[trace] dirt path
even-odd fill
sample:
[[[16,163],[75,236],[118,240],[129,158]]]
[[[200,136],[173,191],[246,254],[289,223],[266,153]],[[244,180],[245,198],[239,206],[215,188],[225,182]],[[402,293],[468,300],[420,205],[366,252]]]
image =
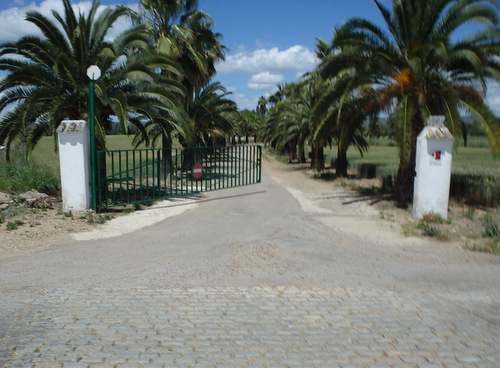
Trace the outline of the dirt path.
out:
[[[410,211],[396,208],[391,202],[372,196],[361,196],[343,184],[343,180],[331,181],[313,179],[313,172],[304,165],[289,165],[278,162],[271,156],[265,153],[263,163],[263,174],[273,178],[285,187],[301,205],[304,211],[319,218],[324,224],[340,234],[347,234],[370,241],[381,246],[398,246],[416,244],[427,245],[432,244],[447,249],[463,248],[472,242],[479,242],[482,229],[479,221],[467,221],[463,215],[464,209],[460,206],[452,206],[450,210],[452,224],[443,227],[447,241],[441,242],[422,236],[403,236],[403,227],[412,221]],[[90,213],[78,213],[64,214],[60,209],[60,205],[48,210],[26,210],[19,217],[23,223],[17,230],[8,230],[4,223],[0,228],[0,258],[24,254],[52,246],[77,240],[86,240],[108,238],[132,232],[164,220],[169,217],[178,215],[188,209],[196,206],[197,201],[193,199],[175,199],[160,202],[146,209],[129,214],[117,213],[111,215],[115,218],[101,225],[97,223],[101,217],[109,214],[98,215]],[[377,185],[376,180],[358,180],[356,185]],[[412,226],[408,226],[410,232],[418,233]],[[477,210],[476,219],[481,216],[481,211]]]
[[[338,183],[308,179],[304,170],[265,159],[261,184],[206,193],[195,200],[164,201],[152,208],[126,215],[98,226],[86,224],[80,231],[48,232],[44,239],[20,246],[18,253],[0,259],[0,347],[0,363],[17,359],[10,366],[35,365],[42,360],[86,363],[83,356],[111,358],[110,364],[144,362],[142,354],[155,347],[164,347],[163,356],[155,355],[155,359],[178,357],[177,365],[186,366],[186,358],[198,358],[203,349],[212,358],[214,344],[225,357],[253,351],[262,358],[256,347],[256,336],[266,339],[261,348],[272,350],[273,355],[253,363],[265,365],[284,347],[293,354],[304,347],[304,339],[312,341],[307,349],[324,345],[327,351],[310,354],[313,359],[330,352],[329,361],[338,364],[339,357],[352,354],[365,360],[345,360],[347,365],[357,362],[401,366],[404,362],[399,355],[407,357],[409,364],[450,363],[492,362],[498,355],[495,349],[500,323],[500,290],[498,281],[500,257],[461,249],[455,241],[442,242],[426,237],[403,237],[400,229],[409,214],[373,197],[361,197]],[[69,229],[70,219],[58,215],[52,220],[63,222],[57,230]],[[178,344],[167,350],[173,339],[172,331],[180,332]],[[311,363],[310,357],[303,354],[299,367]],[[300,338],[298,344],[287,345],[294,335]],[[239,312],[237,320],[227,318],[235,311]],[[236,333],[229,340],[225,337],[227,330]],[[304,331],[304,320],[314,328]],[[110,347],[118,355],[114,357],[107,354]],[[389,354],[396,354],[392,363],[388,364]],[[40,225],[20,230],[50,227]],[[332,315],[340,317],[334,321],[327,320]]]
[[[100,232],[94,233],[95,225],[87,231],[50,235],[17,253],[0,259],[1,278],[0,289],[0,316],[9,316],[55,288],[75,290],[100,288],[225,287],[281,287],[404,291],[435,295],[494,321],[498,318],[500,292],[498,285],[500,257],[462,250],[455,242],[441,242],[428,238],[401,236],[399,223],[404,220],[393,214],[393,220],[380,217],[380,211],[394,211],[381,208],[384,204],[358,195],[330,182],[305,180],[303,170],[265,159],[262,184],[207,193],[194,201],[162,202],[151,208],[99,225]]]

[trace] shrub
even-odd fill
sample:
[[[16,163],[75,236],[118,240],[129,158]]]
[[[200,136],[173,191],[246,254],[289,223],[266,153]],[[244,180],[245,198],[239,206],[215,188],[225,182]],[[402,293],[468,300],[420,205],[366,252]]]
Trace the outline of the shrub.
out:
[[[486,237],[495,238],[500,238],[500,226],[498,221],[493,218],[491,214],[487,214],[482,217],[482,223],[484,227],[484,231],[483,235]]]
[[[451,177],[450,192],[450,196],[459,201],[463,201],[470,205],[476,205],[492,207],[497,207],[500,203],[500,183],[498,178],[477,175],[457,174],[452,174]]]
[[[7,190],[19,193],[33,190],[53,196],[59,195],[60,189],[60,181],[50,168],[24,160],[19,160],[12,163],[4,163],[0,164],[0,190]]]
[[[422,231],[425,236],[434,237],[440,240],[447,240],[448,236],[437,228],[438,227],[427,222],[419,222],[416,226],[417,229],[422,230]]]
[[[358,170],[361,177],[370,179],[371,178],[375,178],[377,174],[377,164],[371,163],[363,163],[358,165]]]
[[[9,221],[6,226],[7,230],[12,231],[10,230],[15,230],[20,226],[24,224],[24,222],[20,220],[16,220],[14,221]]]

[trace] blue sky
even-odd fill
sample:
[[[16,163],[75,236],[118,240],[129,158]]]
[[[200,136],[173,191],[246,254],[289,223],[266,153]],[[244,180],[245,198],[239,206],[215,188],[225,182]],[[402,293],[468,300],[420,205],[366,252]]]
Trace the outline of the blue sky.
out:
[[[305,72],[312,70],[316,64],[314,53],[317,36],[331,41],[333,29],[353,16],[366,18],[381,25],[382,19],[377,8],[372,0],[307,0],[199,0],[199,8],[211,15],[215,24],[214,30],[223,35],[222,42],[229,50],[226,55],[226,62],[217,65],[218,74],[215,78],[233,93],[232,97],[241,109],[254,109],[260,96],[268,96],[274,92],[278,84],[294,81]],[[37,30],[22,20],[26,11],[36,9],[49,16],[51,9],[61,10],[62,0],[2,0],[0,7],[0,41],[15,40],[25,34],[32,34]],[[488,100],[495,112],[500,116],[500,85],[493,83],[489,85]],[[138,1],[121,0],[101,0],[102,5],[122,4],[136,9]],[[73,4],[84,10],[90,7],[91,1],[80,2],[73,0]],[[387,6],[390,0],[382,0]],[[127,25],[123,23],[117,30]]]
[[[241,108],[254,109],[258,98],[263,95],[267,96],[275,92],[277,84],[294,81],[305,72],[311,71],[316,66],[316,59],[314,54],[317,36],[331,41],[334,28],[353,16],[365,17],[377,22],[381,19],[374,2],[370,0],[352,0],[348,1],[328,0],[273,0],[200,0],[200,9],[211,15],[215,24],[215,31],[223,35],[223,44],[230,49],[225,63],[218,66],[218,78],[222,84],[232,91],[235,99]]]

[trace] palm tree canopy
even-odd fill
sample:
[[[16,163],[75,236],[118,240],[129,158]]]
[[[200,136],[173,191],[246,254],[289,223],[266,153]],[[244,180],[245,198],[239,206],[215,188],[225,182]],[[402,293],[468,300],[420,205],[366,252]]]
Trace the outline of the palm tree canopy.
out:
[[[441,114],[447,117],[447,125],[457,136],[461,135],[462,124],[459,112],[463,109],[481,121],[489,137],[494,152],[500,153],[500,137],[496,120],[485,104],[486,87],[488,78],[500,80],[500,32],[498,27],[500,6],[498,0],[445,0],[393,1],[392,11],[375,1],[385,20],[388,32],[363,19],[353,18],[337,31],[333,44],[343,52],[323,66],[323,75],[337,74],[339,69],[355,67],[370,72],[366,76],[378,89],[378,108],[393,110],[395,103],[406,104],[408,109],[416,109],[424,121],[430,114]],[[471,23],[480,23],[485,27],[474,33],[459,38],[459,32]],[[407,151],[401,146],[403,155]]]
[[[482,125],[488,136],[494,153],[500,153],[500,128],[497,120],[485,101],[486,89],[488,78],[500,81],[500,39],[499,18],[500,2],[496,0],[438,0],[392,1],[392,8],[386,8],[379,0],[374,0],[385,21],[386,30],[362,18],[351,18],[336,31],[332,46],[340,50],[322,64],[321,73],[324,78],[332,78],[346,72],[352,74],[354,89],[369,85],[373,85],[373,97],[366,107],[369,112],[385,110],[397,115],[397,134],[400,156],[400,170],[397,177],[404,177],[407,183],[413,183],[416,137],[430,115],[445,115],[446,124],[455,136],[462,135],[463,123],[460,114],[467,112]],[[468,31],[467,25],[480,25],[477,31]],[[413,191],[407,187],[406,192]]]
[[[154,53],[149,44],[150,28],[144,25],[127,30],[111,42],[106,41],[107,34],[119,18],[130,15],[130,10],[124,7],[107,8],[98,13],[99,3],[94,1],[88,14],[75,14],[69,0],[63,0],[64,14],[52,12],[56,22],[37,12],[28,12],[26,19],[38,27],[44,36],[26,36],[15,42],[0,44],[0,69],[9,72],[0,86],[0,111],[8,111],[0,123],[0,139],[10,143],[20,139],[27,145],[29,154],[43,133],[50,132],[54,135],[60,121],[66,119],[79,119],[88,117],[88,84],[87,68],[91,65],[98,65],[103,75],[95,84],[96,102],[96,136],[101,147],[105,147],[105,133],[111,127],[113,115],[126,130],[131,115],[143,114],[152,118],[158,108],[176,119],[178,114],[177,96],[184,93],[182,85],[156,72],[158,67],[169,71],[170,75],[180,75],[180,67],[168,57]]]
[[[151,24],[153,28],[154,39],[157,49],[180,63],[184,69],[183,82],[190,92],[188,97],[191,98],[192,92],[205,86],[215,74],[215,62],[224,60],[226,47],[220,44],[221,34],[213,32],[213,21],[209,15],[198,9],[198,0],[140,0],[143,22]]]
[[[234,101],[227,98],[230,94],[218,81],[207,85],[200,91],[196,93],[194,99],[187,105],[186,110],[193,124],[193,134],[191,138],[191,142],[186,142],[190,145],[211,145],[211,141],[216,137],[228,137],[234,133],[236,128],[237,114],[237,107]]]

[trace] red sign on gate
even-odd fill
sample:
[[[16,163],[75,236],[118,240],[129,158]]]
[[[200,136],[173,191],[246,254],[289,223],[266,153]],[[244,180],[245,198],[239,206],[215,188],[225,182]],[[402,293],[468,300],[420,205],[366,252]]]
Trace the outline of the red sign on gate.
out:
[[[199,179],[202,177],[203,173],[203,169],[201,163],[195,163],[193,167],[193,176],[195,179]]]

